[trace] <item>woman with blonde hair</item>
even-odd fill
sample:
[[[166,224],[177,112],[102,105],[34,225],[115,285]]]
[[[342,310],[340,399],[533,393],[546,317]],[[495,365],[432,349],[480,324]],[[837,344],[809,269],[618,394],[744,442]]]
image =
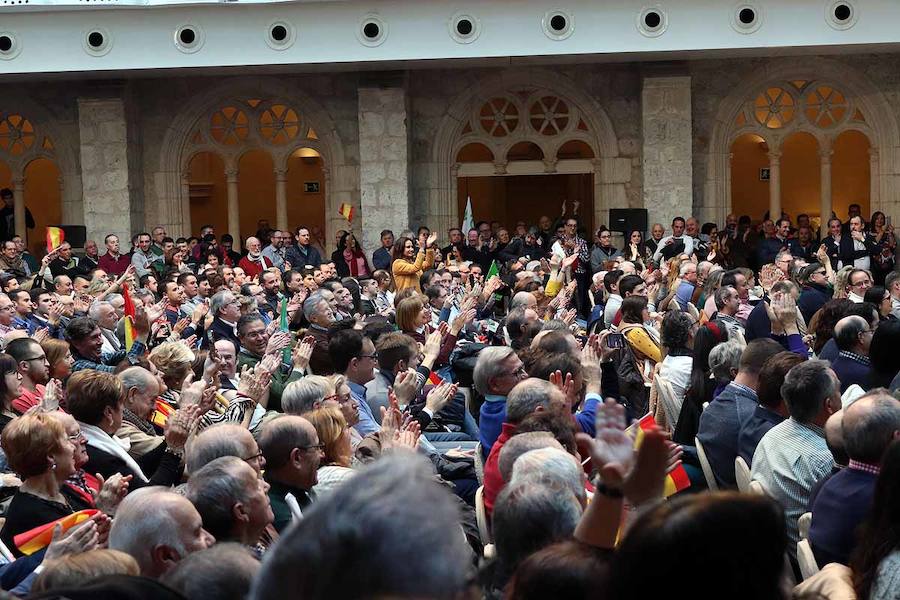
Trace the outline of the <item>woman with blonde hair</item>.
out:
[[[429,332],[429,325],[431,322],[431,313],[421,294],[414,294],[409,297],[402,299],[397,303],[396,314],[396,323],[399,330],[408,335],[420,343],[425,343],[426,336]]]
[[[351,467],[352,455],[350,428],[340,409],[333,406],[324,406],[313,411],[303,416],[315,427],[324,455],[317,473],[318,481],[314,488],[315,493],[320,500],[337,489],[355,474]]]
[[[177,406],[180,396],[180,392],[187,377],[191,374],[195,357],[193,352],[184,344],[180,342],[164,342],[153,349],[149,355],[149,359],[160,372],[167,389],[160,397],[171,404]]]
[[[325,396],[323,405],[327,406],[333,403],[339,408],[347,423],[350,428],[351,442],[351,447],[354,451],[362,440],[362,437],[354,427],[359,421],[359,409],[357,404],[352,395],[351,390],[346,377],[340,374],[335,374],[327,378],[333,387],[333,393]]]

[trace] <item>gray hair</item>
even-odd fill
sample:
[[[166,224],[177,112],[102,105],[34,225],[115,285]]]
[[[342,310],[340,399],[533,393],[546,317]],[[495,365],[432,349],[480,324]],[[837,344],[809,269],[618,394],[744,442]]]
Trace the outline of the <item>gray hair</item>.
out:
[[[146,288],[138,288],[129,292],[138,299],[143,302],[150,298],[155,302],[156,299],[153,292]]]
[[[499,472],[504,482],[510,481],[514,464],[518,458],[529,451],[547,447],[563,449],[562,445],[555,439],[551,433],[544,431],[535,431],[514,435],[505,443],[500,451],[498,462]]]
[[[801,423],[811,422],[820,411],[823,403],[837,392],[838,383],[831,373],[829,362],[822,360],[814,359],[798,364],[789,370],[781,387],[781,393],[790,414],[795,420]]]
[[[586,500],[586,493],[584,485],[584,472],[581,466],[573,456],[560,448],[545,447],[528,451],[520,456],[514,463],[510,483],[526,480],[536,483],[544,483],[548,481],[555,481],[567,487],[584,507]]]
[[[727,297],[733,292],[737,293],[735,288],[730,285],[725,286],[720,286],[714,293],[714,300],[717,310],[721,310],[725,305]]]
[[[515,294],[512,299],[510,305],[509,310],[511,311],[516,308],[520,306],[527,306],[529,303],[529,299],[533,299],[534,297],[530,292],[520,291]]]
[[[549,408],[555,394],[562,394],[557,387],[545,380],[534,378],[528,378],[516,384],[509,393],[506,404],[507,408],[507,414],[506,421],[511,424],[518,424],[539,407]]]
[[[527,479],[506,485],[496,500],[492,517],[493,532],[498,557],[505,572],[512,573],[523,559],[533,553],[556,542],[570,539],[581,517],[582,509],[577,499],[567,487],[555,481],[544,481],[537,484]]]
[[[511,347],[501,346],[493,346],[482,349],[478,356],[476,364],[473,372],[473,384],[477,391],[483,395],[490,394],[489,383],[490,379],[497,377],[503,374],[503,362],[511,356],[514,352]]]
[[[715,380],[720,383],[726,383],[733,379],[731,369],[739,370],[740,361],[744,348],[738,340],[734,339],[726,342],[718,344],[711,349],[709,356],[709,366]]]
[[[151,382],[156,380],[155,376],[148,370],[140,366],[134,366],[121,371],[117,376],[122,383],[126,393],[132,388],[137,388],[143,392]]]
[[[281,400],[283,413],[294,415],[302,415],[314,410],[315,403],[323,401],[328,392],[332,387],[328,379],[322,376],[310,375],[289,383],[284,389]]]
[[[393,453],[358,471],[353,484],[339,487],[327,501],[315,503],[300,522],[284,532],[279,541],[269,552],[251,591],[249,599],[262,600],[283,596],[287,589],[292,596],[309,600],[324,600],[332,598],[428,598],[446,600],[460,597],[467,586],[471,554],[460,532],[458,512],[451,493],[432,478],[432,466],[422,456]],[[353,565],[353,577],[348,577],[347,564]]]
[[[248,502],[251,491],[246,484],[246,480],[240,477],[240,471],[245,468],[253,470],[244,460],[235,456],[222,456],[210,462],[191,475],[185,488],[185,495],[192,503],[202,518],[204,528],[220,541],[231,539],[234,522],[233,508],[236,503]]]
[[[247,546],[233,542],[223,542],[191,554],[181,560],[161,578],[161,582],[189,599],[210,598],[246,598],[255,576],[261,568],[260,562],[251,553]]]
[[[289,463],[292,452],[298,447],[311,445],[316,436],[316,431],[312,423],[302,417],[291,415],[281,415],[263,424],[259,436],[258,444],[266,460],[266,470],[270,472],[280,469]]]
[[[843,351],[851,351],[856,348],[859,338],[860,333],[864,332],[869,326],[867,322],[862,316],[850,315],[839,320],[836,324],[834,330],[834,337],[837,348]]]
[[[233,456],[243,458],[251,447],[253,439],[249,431],[245,428],[235,424],[223,423],[207,428],[197,435],[193,439],[188,445],[185,460],[187,473],[191,474],[197,472],[205,465],[220,457]]]
[[[859,398],[843,411],[842,430],[845,449],[849,458],[871,464],[879,464],[885,451],[900,430],[900,403],[883,388],[877,388]]]
[[[321,302],[327,302],[322,294],[318,292],[315,292],[306,299],[303,304],[303,313],[307,320],[310,320],[313,315],[315,314]]]
[[[106,301],[112,304],[116,302],[122,301],[124,304],[124,298],[121,294],[117,293],[111,293],[106,295]]]
[[[688,272],[689,267],[694,266],[697,271],[699,271],[699,269],[693,262],[689,261],[685,261],[680,265],[679,272],[679,276],[683,276]]]
[[[100,309],[105,306],[108,306],[114,310],[114,307],[111,302],[107,301],[95,301],[90,305],[87,316],[99,322],[100,316]]]
[[[209,304],[209,311],[213,316],[217,316],[220,310],[232,302],[234,298],[234,294],[228,290],[221,290],[213,295],[210,299]]]
[[[181,541],[180,523],[171,516],[172,505],[186,502],[185,498],[161,486],[151,486],[135,490],[129,493],[119,505],[109,533],[108,545],[110,549],[122,551],[132,556],[137,562],[143,574],[152,573],[154,569],[153,548],[160,546],[172,547],[182,558],[188,552]]]

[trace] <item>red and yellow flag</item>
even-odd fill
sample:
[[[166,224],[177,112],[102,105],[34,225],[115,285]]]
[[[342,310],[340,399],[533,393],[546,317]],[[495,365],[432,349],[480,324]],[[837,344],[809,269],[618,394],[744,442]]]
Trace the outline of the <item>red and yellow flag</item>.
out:
[[[666,479],[664,489],[664,497],[668,497],[691,486],[687,473],[681,464],[675,469],[666,475]],[[643,441],[644,431],[649,430],[657,426],[652,414],[648,414],[628,428],[634,432],[634,446],[636,450]]]
[[[50,544],[54,528],[59,523],[62,527],[63,534],[76,525],[89,519],[94,515],[101,512],[95,509],[89,509],[76,512],[65,517],[14,536],[13,541],[16,547],[25,555],[30,555],[44,548]]]
[[[339,208],[339,214],[345,218],[348,222],[352,222],[353,214],[354,216],[354,207],[350,204],[342,203]]]
[[[165,427],[168,420],[176,411],[176,409],[166,402],[158,398],[155,403],[155,408],[150,419],[152,423],[160,427]]]
[[[428,378],[428,382],[435,386],[441,385],[444,381],[435,371],[431,371],[431,372]]]
[[[123,308],[124,316],[125,347],[126,351],[130,351],[133,344],[136,338],[134,327],[134,320],[136,312],[135,306],[129,292],[128,283],[123,283],[121,287],[124,300],[124,304]]]
[[[48,253],[57,249],[64,241],[64,230],[58,227],[46,227],[46,244]]]

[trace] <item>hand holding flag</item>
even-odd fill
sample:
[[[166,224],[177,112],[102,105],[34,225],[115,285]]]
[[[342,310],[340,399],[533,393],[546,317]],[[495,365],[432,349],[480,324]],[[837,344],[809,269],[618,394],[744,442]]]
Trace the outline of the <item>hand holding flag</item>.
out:
[[[14,536],[13,542],[20,552],[26,555],[30,555],[48,546],[54,538],[54,532],[58,527],[59,534],[64,534],[76,525],[84,522],[100,512],[94,509],[89,509],[76,512],[62,518]]]

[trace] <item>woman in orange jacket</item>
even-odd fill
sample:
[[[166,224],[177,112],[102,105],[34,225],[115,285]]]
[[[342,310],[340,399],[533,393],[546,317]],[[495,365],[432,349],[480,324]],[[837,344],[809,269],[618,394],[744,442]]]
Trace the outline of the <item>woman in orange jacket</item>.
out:
[[[396,292],[409,287],[414,287],[417,291],[421,291],[419,280],[424,271],[431,268],[434,264],[434,251],[431,247],[437,239],[436,233],[432,233],[426,238],[423,232],[419,237],[419,250],[416,254],[414,241],[408,237],[400,237],[395,243],[393,250],[392,272]]]

